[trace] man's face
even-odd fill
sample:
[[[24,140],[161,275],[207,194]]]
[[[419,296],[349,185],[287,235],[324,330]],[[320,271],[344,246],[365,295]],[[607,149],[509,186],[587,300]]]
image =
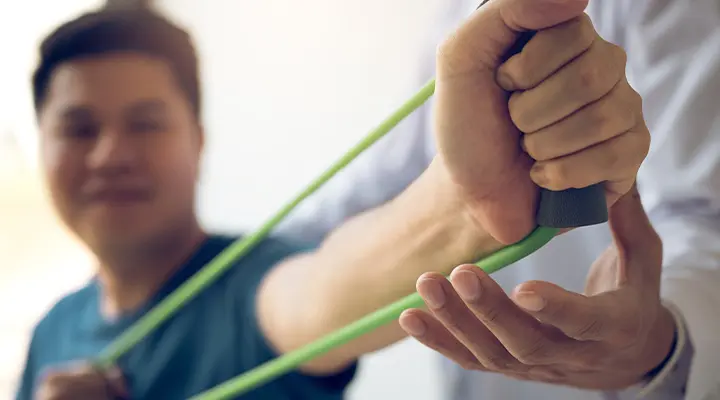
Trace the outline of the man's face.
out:
[[[115,53],[71,61],[56,67],[50,82],[45,104],[40,114],[42,160],[51,195],[61,218],[74,231],[92,248],[132,248],[155,240],[193,218],[194,193],[202,144],[202,135],[189,101],[176,82],[170,66],[161,60],[137,53]]]

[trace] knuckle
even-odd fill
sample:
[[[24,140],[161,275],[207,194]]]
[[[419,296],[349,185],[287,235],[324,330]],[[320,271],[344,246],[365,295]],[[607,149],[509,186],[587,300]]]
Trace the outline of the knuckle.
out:
[[[596,318],[593,318],[578,326],[570,335],[573,338],[582,340],[585,339],[590,339],[598,337],[604,328],[604,325],[600,319]]]
[[[552,321],[562,321],[566,319],[568,315],[572,315],[573,311],[567,303],[563,301],[557,301],[559,302],[554,302],[545,307],[542,311],[545,316],[545,319]]]
[[[622,147],[625,143],[620,140],[615,140],[611,142],[611,146],[609,146],[608,151],[603,152],[604,162],[603,167],[608,170],[613,171],[621,169],[622,164],[625,160],[623,156],[625,152]]]
[[[580,17],[577,18],[577,23],[574,25],[575,29],[574,36],[577,41],[585,45],[585,47],[589,47],[593,43],[597,36],[597,34],[590,18],[587,14],[583,13]]]
[[[585,62],[580,66],[578,73],[578,77],[580,89],[586,91],[593,93],[599,92],[604,89],[604,81],[603,77],[604,73],[600,67],[596,63]]]
[[[593,107],[592,110],[587,117],[587,126],[592,127],[592,132],[598,135],[600,139],[606,140],[619,132],[609,131],[615,129],[617,124],[614,121],[620,118],[625,119],[625,114],[627,114],[627,108],[617,104],[619,102],[611,101],[601,101],[597,107]]]
[[[566,22],[551,28],[539,32],[538,36],[542,35],[547,40],[555,43],[559,42],[576,50],[584,50],[590,47],[597,36],[593,25],[590,19],[585,13],[580,16],[573,18]]]
[[[627,85],[631,94],[630,96],[631,100],[631,107],[638,113],[642,114],[643,112],[643,99],[640,93],[635,90],[628,82]]]
[[[651,136],[648,130],[644,129],[639,129],[636,134],[638,138],[640,154],[641,154],[643,159],[649,154],[651,146]]]
[[[604,41],[602,44],[595,44],[593,49],[589,52],[589,56],[583,58],[583,62],[578,65],[578,85],[580,89],[595,95],[603,95],[611,91],[625,71],[625,52],[619,47]],[[614,60],[622,59],[622,63]]]
[[[649,153],[650,149],[650,133],[643,129],[629,131],[625,135],[627,140],[618,140],[613,149],[606,154],[608,167],[621,171],[632,171],[634,174]]]
[[[620,83],[612,92],[597,103],[597,107],[592,108],[593,112],[588,117],[589,121],[589,125],[599,127],[605,131],[602,138],[606,140],[618,134],[627,132],[637,126],[642,120],[642,101],[639,95],[627,83]]]
[[[522,348],[516,351],[515,356],[517,360],[523,364],[528,365],[537,365],[542,363],[548,358],[545,351],[546,347],[542,339],[539,338],[529,343]]]
[[[448,311],[443,311],[439,312],[435,312],[441,317],[442,322],[449,331],[453,333],[462,332],[463,328],[462,324],[455,318],[449,315]]]
[[[501,313],[498,307],[492,305],[482,309],[482,320],[485,324],[490,325],[498,325]]]
[[[615,109],[613,114],[619,121],[621,125],[624,129],[628,130],[637,125],[637,119],[638,109],[634,105],[635,101],[630,97],[629,101],[621,101],[615,102]]]
[[[612,43],[606,42],[612,55],[612,59],[619,65],[623,67],[627,66],[627,53],[622,47]]]

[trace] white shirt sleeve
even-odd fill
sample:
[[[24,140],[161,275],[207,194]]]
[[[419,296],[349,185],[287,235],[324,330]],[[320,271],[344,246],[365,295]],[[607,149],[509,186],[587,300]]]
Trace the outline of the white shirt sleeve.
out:
[[[633,86],[643,97],[645,115],[652,137],[651,151],[638,175],[639,189],[650,216],[664,243],[664,267],[661,296],[679,310],[685,322],[690,346],[694,351],[686,395],[688,399],[703,398],[716,386],[720,369],[720,241],[720,96],[720,4],[715,0],[692,0],[684,1],[656,0],[634,1],[626,1],[627,28],[621,41],[628,52],[628,75]],[[654,381],[645,399],[664,398],[662,392],[673,379],[672,374],[663,374],[669,383]]]

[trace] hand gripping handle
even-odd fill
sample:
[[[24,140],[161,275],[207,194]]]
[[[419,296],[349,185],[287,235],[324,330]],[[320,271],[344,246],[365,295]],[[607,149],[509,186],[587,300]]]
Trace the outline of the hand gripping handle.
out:
[[[569,189],[561,191],[553,191],[541,188],[540,199],[536,219],[539,226],[555,228],[573,228],[598,224],[608,221],[608,215],[603,184],[599,183],[588,187],[576,189]],[[521,51],[534,35],[535,31],[529,31],[521,34],[517,41],[505,56],[505,60]],[[489,0],[484,0],[478,8],[487,3]]]

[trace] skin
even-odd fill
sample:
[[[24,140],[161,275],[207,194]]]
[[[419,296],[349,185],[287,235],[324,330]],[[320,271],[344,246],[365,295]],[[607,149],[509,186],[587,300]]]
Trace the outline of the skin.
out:
[[[659,288],[662,260],[662,243],[645,215],[637,192],[633,191],[619,199],[610,211],[610,221],[614,242],[592,266],[587,278],[585,291],[581,294],[570,292],[549,282],[533,281],[522,283],[508,296],[489,276],[474,266],[460,266],[451,273],[451,283],[436,273],[423,274],[416,285],[429,310],[409,310],[402,314],[400,322],[405,331],[422,343],[456,362],[465,369],[501,373],[514,378],[602,390],[621,389],[639,382],[667,357],[674,334],[675,324],[673,317],[660,303]]]
[[[473,15],[442,47],[439,53],[436,116],[440,153],[423,175],[395,200],[354,218],[337,229],[317,251],[287,260],[274,268],[263,281],[258,294],[258,321],[269,342],[280,352],[291,351],[413,291],[418,275],[431,271],[450,273],[453,267],[478,258],[524,236],[532,228],[537,186],[566,187],[607,182],[610,205],[627,190],[647,150],[647,140],[628,142],[632,163],[606,163],[624,153],[606,140],[570,153],[562,152],[545,165],[560,159],[567,169],[584,168],[584,176],[531,172],[534,160],[520,149],[520,122],[540,125],[532,152],[558,148],[563,136],[541,134],[573,119],[596,121],[579,100],[597,95],[597,86],[573,85],[588,74],[583,68],[553,70],[545,81],[555,84],[536,87],[510,99],[495,78],[505,52],[514,41],[520,28],[542,30],[580,17],[587,2],[576,0],[495,0]],[[193,212],[195,183],[202,144],[202,133],[189,105],[163,63],[139,54],[115,54],[84,60],[76,60],[58,68],[53,77],[47,102],[40,115],[44,164],[53,198],[63,219],[97,254],[107,313],[137,308],[203,238]],[[302,366],[303,372],[322,375],[337,372],[365,353],[372,352],[407,336],[399,324],[394,322]],[[72,370],[65,370],[52,384],[74,389],[42,400],[78,398],[99,399],[107,398]],[[147,98],[160,99],[164,105],[159,117],[164,123],[162,129],[134,129],[132,106]],[[69,134],[67,110],[74,107],[86,108],[101,129],[88,129],[90,136]],[[91,195],[96,187],[130,188],[140,196],[103,196],[99,201]],[[549,122],[531,118],[538,101],[529,96],[557,95],[540,116],[553,115]],[[598,76],[613,80],[624,76],[624,65],[608,62],[607,69],[597,69]],[[632,102],[638,95],[629,89],[607,102]],[[640,107],[633,108],[639,135],[647,139]],[[588,52],[587,65],[605,62],[608,53]],[[613,114],[599,124],[609,130],[617,123]],[[552,46],[552,52],[567,52],[562,46]]]
[[[634,182],[633,171],[639,166],[638,147],[646,149],[649,137],[641,116],[641,101],[615,66],[625,67],[625,55],[619,48],[602,40],[595,32],[589,19],[584,16],[538,33],[522,52],[509,60],[498,69],[497,82],[510,93],[509,113],[514,125],[523,133],[520,139],[526,161],[531,165],[528,176],[536,184],[554,190],[584,186],[595,178],[588,162],[617,168],[612,180],[605,184],[610,211],[610,223],[615,241],[591,267],[583,295],[569,292],[548,282],[529,282],[519,285],[509,297],[489,276],[473,266],[460,266],[451,273],[451,283],[438,273],[423,274],[417,283],[417,287],[430,311],[410,310],[401,315],[401,325],[408,334],[467,369],[498,372],[520,379],[563,384],[592,389],[618,389],[637,383],[666,358],[674,335],[674,319],[660,303],[659,288],[662,260],[662,243],[647,219],[635,188],[626,194]],[[578,87],[589,89],[568,98],[557,95]],[[579,109],[576,113],[565,117],[565,110]],[[563,74],[575,75],[572,79],[561,80]]]
[[[53,202],[62,220],[96,255],[100,263],[98,270],[109,300],[105,305],[110,314],[132,309],[142,303],[203,238],[194,213],[196,180],[203,141],[203,134],[186,97],[174,81],[172,72],[165,62],[140,54],[119,53],[101,57],[75,60],[59,66],[51,78],[46,102],[39,115],[43,168]]]

